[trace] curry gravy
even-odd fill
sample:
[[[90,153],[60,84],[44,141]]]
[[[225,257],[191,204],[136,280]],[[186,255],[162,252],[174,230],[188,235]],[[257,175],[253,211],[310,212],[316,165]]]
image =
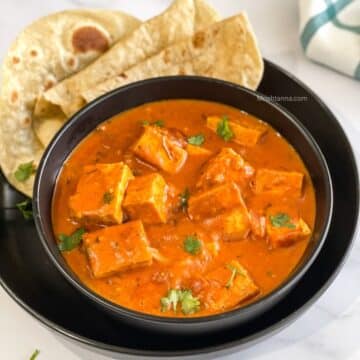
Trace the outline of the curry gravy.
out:
[[[306,167],[293,147],[278,133],[266,123],[242,111],[219,103],[193,100],[170,100],[145,104],[120,114],[101,124],[77,146],[64,165],[58,178],[53,200],[52,220],[55,234],[70,234],[81,226],[72,218],[69,206],[69,198],[75,193],[77,184],[85,165],[100,163],[115,163],[123,161],[127,163],[136,177],[156,172],[162,175],[173,193],[172,206],[175,206],[181,192],[188,187],[191,197],[196,191],[196,184],[208,158],[188,157],[185,164],[177,174],[170,174],[133,157],[129,149],[141,135],[144,127],[143,120],[150,123],[162,120],[165,128],[175,128],[187,137],[200,133],[205,136],[205,141],[201,146],[211,151],[212,157],[225,147],[231,148],[243,157],[256,171],[262,168],[304,173],[304,179],[300,197],[285,195],[274,196],[254,194],[251,187],[243,191],[242,195],[248,209],[263,215],[269,207],[282,209],[291,215],[302,218],[311,230],[313,229],[316,210],[314,189]],[[217,254],[209,256],[205,254],[192,255],[184,250],[184,237],[195,234],[205,243],[212,241],[212,228],[207,227],[207,220],[193,222],[184,211],[172,212],[169,223],[163,224],[144,225],[150,246],[156,249],[166,261],[153,261],[152,265],[124,272],[104,278],[97,279],[93,276],[85,249],[82,245],[63,254],[68,264],[82,282],[99,295],[119,305],[145,313],[163,316],[186,316],[181,312],[161,312],[160,301],[172,287],[190,287],[195,295],[202,290],[198,278],[236,260],[246,269],[259,290],[257,295],[243,302],[239,306],[256,300],[274,290],[286,280],[301,258],[308,244],[311,235],[304,236],[288,246],[273,247],[266,236],[255,236],[251,231],[244,238],[230,241],[219,239]],[[264,134],[255,146],[248,147],[242,146],[233,141],[225,141],[217,133],[206,126],[207,116],[221,116],[226,115],[228,119],[233,120],[246,127],[265,130]],[[216,308],[201,303],[199,311],[190,316],[203,316],[229,310]]]

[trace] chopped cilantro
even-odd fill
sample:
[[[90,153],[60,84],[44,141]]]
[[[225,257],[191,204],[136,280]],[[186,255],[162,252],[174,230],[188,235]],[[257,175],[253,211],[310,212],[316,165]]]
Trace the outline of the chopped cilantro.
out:
[[[103,196],[103,200],[104,204],[110,204],[112,201],[114,197],[113,193],[108,191],[106,192],[105,192]]]
[[[193,255],[195,255],[199,253],[202,245],[199,239],[198,239],[196,235],[190,235],[185,238],[183,245],[185,251]]]
[[[178,308],[178,304],[180,304],[181,310],[184,315],[189,315],[194,313],[200,310],[200,303],[199,299],[193,296],[191,290],[170,289],[168,292],[166,297],[161,298],[160,302],[161,306],[161,311],[164,312],[172,310],[177,313]]]
[[[15,178],[20,182],[23,182],[30,178],[30,176],[36,172],[36,169],[33,161],[30,162],[21,164],[20,164],[14,174]]]
[[[193,136],[188,137],[187,141],[188,141],[189,144],[197,146],[201,146],[204,142],[205,140],[205,136],[202,134],[198,134]]]
[[[160,127],[164,127],[165,123],[164,124],[164,120],[156,120],[158,121],[154,121],[152,124],[152,125]]]
[[[151,125],[160,127],[164,127],[165,123],[164,124],[164,120],[158,120],[151,122],[147,120],[143,121],[142,122],[142,126],[147,126]]]
[[[233,132],[229,124],[227,116],[223,116],[217,125],[217,128],[216,132],[219,137],[223,138],[226,142],[231,140],[234,136]]]
[[[188,315],[193,314],[199,311],[200,309],[200,302],[198,298],[193,296],[191,290],[186,290],[188,291],[183,291],[183,293],[181,301],[181,309],[184,315]]]
[[[35,360],[38,356],[40,353],[41,352],[37,349],[36,349],[31,356],[29,360]]]
[[[277,213],[276,215],[272,215],[268,218],[270,218],[270,221],[273,227],[277,228],[284,227],[291,229],[295,229],[296,228],[295,224],[292,223],[289,215],[285,213]]]
[[[82,236],[85,232],[85,229],[81,228],[79,228],[70,235],[60,234],[58,237],[60,241],[58,245],[60,251],[70,251],[77,247],[81,242],[82,240]]]
[[[245,275],[241,270],[241,269],[231,264],[227,264],[226,267],[231,271],[231,275],[228,281],[225,286],[227,288],[229,288],[233,286],[233,282],[235,279],[237,275],[245,276],[243,275]]]
[[[182,192],[179,196],[180,200],[180,206],[183,211],[185,211],[187,209],[188,205],[188,201],[190,196],[190,192],[188,188],[186,188],[183,193]]]
[[[160,301],[161,305],[161,311],[163,312],[171,310],[176,311],[178,302],[180,301],[180,297],[179,293],[181,290],[172,289],[170,290],[169,290],[166,297],[162,297]]]
[[[32,219],[33,217],[32,206],[32,202],[30,199],[26,199],[26,200],[16,204],[16,206],[20,211],[25,219],[28,220]]]

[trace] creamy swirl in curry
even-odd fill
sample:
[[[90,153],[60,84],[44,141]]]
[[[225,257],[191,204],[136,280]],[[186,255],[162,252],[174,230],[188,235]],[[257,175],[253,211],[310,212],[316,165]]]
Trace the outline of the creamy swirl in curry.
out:
[[[299,262],[308,244],[314,224],[316,210],[314,189],[309,174],[298,154],[284,138],[266,123],[242,111],[217,103],[193,100],[173,100],[146,104],[118,115],[100,125],[77,146],[64,165],[58,179],[54,195],[52,216],[54,232],[59,240],[58,245],[70,267],[84,284],[103,297],[119,305],[145,313],[163,316],[202,316],[224,312],[254,301],[274,290],[286,280]]]

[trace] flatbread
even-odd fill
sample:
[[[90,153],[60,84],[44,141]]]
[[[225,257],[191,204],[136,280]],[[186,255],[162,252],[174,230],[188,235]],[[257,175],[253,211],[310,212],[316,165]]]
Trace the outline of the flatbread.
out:
[[[217,11],[204,0],[194,0],[195,8],[195,26],[194,28],[195,32],[203,29],[221,20],[221,18]]]
[[[217,21],[219,17],[215,11],[203,0],[175,0],[173,4],[163,13],[145,22],[126,38],[116,44],[107,52],[96,61],[81,72],[69,78],[43,94],[36,106],[35,115],[40,118],[54,105],[59,106],[66,116],[70,116],[85,105],[82,93],[100,83],[120,74],[129,68],[154,55],[166,47],[193,35],[198,29],[207,27]]]
[[[43,152],[44,148],[35,136],[32,126],[32,116],[36,101],[40,94],[53,86],[66,77],[82,69],[109,48],[117,41],[139,26],[140,22],[132,16],[117,11],[97,10],[71,10],[50,15],[36,21],[21,32],[10,48],[3,65],[2,72],[2,78],[3,82],[0,97],[0,165],[9,182],[25,194],[32,196],[33,176],[24,182],[18,182],[13,174],[20,164],[32,161],[37,165]]]
[[[155,77],[175,75],[197,75],[226,80],[254,90],[259,86],[263,73],[264,65],[258,45],[246,13],[242,13],[236,16],[215,24],[207,29],[198,32],[191,38],[169,47],[158,54],[117,76],[83,92],[84,99],[89,102],[105,93],[132,82]]]

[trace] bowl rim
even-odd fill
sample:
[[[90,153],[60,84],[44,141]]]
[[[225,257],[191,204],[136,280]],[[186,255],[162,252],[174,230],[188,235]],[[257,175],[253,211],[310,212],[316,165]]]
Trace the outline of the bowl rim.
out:
[[[69,283],[75,287],[80,293],[100,306],[129,319],[143,320],[154,325],[161,324],[189,325],[211,323],[231,317],[259,310],[263,307],[270,304],[279,292],[287,292],[305,274],[317,257],[326,239],[331,223],[334,205],[332,180],[326,159],[317,143],[309,131],[297,118],[282,106],[269,100],[261,93],[227,81],[201,76],[167,76],[141,80],[115,89],[95,99],[70,117],[66,123],[55,135],[47,147],[39,163],[34,183],[34,192],[32,201],[35,225],[43,247],[52,262]],[[211,87],[212,83],[232,88],[236,91],[244,92],[252,96],[261,97],[262,101],[284,116],[293,124],[306,140],[320,161],[326,180],[325,194],[328,201],[326,219],[319,235],[319,239],[314,247],[307,260],[297,269],[291,273],[286,280],[268,294],[246,305],[220,313],[204,316],[195,316],[190,318],[152,315],[128,308],[113,302],[96,293],[80,281],[71,269],[67,269],[60,263],[46,238],[43,228],[39,207],[39,197],[42,177],[46,170],[45,166],[52,152],[56,148],[58,141],[84,114],[88,113],[108,99],[128,91],[129,89],[138,88],[148,84],[160,83],[169,81],[192,81],[207,82]],[[78,144],[90,134],[93,129],[82,137]],[[56,245],[52,247],[57,248],[58,255],[62,256]],[[68,156],[73,152],[74,146]],[[58,178],[60,167],[56,176]],[[158,99],[152,101],[162,101]]]

